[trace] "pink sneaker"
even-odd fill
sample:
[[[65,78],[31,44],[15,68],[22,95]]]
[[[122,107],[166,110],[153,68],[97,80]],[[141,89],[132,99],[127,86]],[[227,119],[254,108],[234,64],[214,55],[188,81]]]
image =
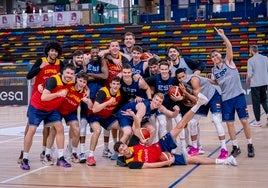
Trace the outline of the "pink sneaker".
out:
[[[95,166],[96,164],[96,162],[93,156],[89,157],[88,157],[86,162],[88,166]]]
[[[191,146],[189,152],[188,150],[188,155],[193,156],[200,154],[199,153],[199,148],[194,148],[196,147]]]
[[[218,159],[224,159],[228,158],[228,151],[226,149],[222,148],[219,156],[218,155]]]

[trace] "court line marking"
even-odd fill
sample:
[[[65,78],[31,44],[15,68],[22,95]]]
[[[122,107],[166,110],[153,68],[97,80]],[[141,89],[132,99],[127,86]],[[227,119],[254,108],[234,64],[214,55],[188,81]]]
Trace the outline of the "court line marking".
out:
[[[1,144],[12,141],[19,140],[23,138],[25,138],[21,136],[21,137],[14,138],[5,140],[4,141],[0,141],[0,145]]]
[[[0,184],[4,184],[11,181],[18,179],[31,174],[47,168],[52,167],[54,167],[52,166],[45,166],[38,168],[34,170],[30,170],[30,171],[14,177],[10,178],[7,179],[0,182]],[[100,147],[103,147],[104,145],[105,144],[100,144],[102,145],[97,146],[95,150]],[[87,152],[90,150],[85,151]],[[110,142],[112,142],[111,140]],[[54,166],[55,167],[55,164]]]

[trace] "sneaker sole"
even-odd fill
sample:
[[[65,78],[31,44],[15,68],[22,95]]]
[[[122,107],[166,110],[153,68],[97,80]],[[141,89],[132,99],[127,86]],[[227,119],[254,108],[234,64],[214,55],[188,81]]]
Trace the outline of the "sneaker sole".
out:
[[[241,152],[235,155],[234,154],[230,154],[230,156],[233,155],[231,156],[236,157],[241,154]]]
[[[79,163],[86,163],[86,159],[83,159],[82,161],[81,159]]]
[[[201,153],[196,153],[190,154],[188,153],[189,156],[196,156],[200,154]]]
[[[19,167],[23,170],[30,170],[30,168],[26,168],[28,169],[22,167],[22,166]]]
[[[96,166],[96,164],[91,164],[87,163],[88,166]]]
[[[72,165],[68,166],[60,165],[57,164],[57,166],[66,168],[70,168],[71,166]]]

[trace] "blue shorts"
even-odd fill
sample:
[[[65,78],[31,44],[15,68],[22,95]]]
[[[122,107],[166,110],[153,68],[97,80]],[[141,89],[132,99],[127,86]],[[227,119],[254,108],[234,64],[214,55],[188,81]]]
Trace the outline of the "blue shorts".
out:
[[[121,128],[129,126],[132,127],[133,121],[134,121],[132,117],[131,116],[127,116],[123,115],[122,114],[118,112],[117,114],[117,118],[120,126]]]
[[[165,152],[166,151],[171,153],[171,150],[176,148],[177,146],[176,142],[175,141],[171,135],[172,134],[168,133],[166,135],[159,139],[159,143],[163,152]],[[174,165],[186,165],[187,163],[185,156],[181,154],[182,155],[177,154],[173,154],[175,158],[175,160],[173,164]]]
[[[93,114],[89,115],[88,114],[87,119],[88,123],[90,124],[94,122],[99,122],[99,123],[104,129],[109,130],[110,130],[112,125],[117,121],[117,118],[113,115],[111,115],[111,116],[107,118],[103,118],[97,115]]]
[[[203,116],[207,116],[209,111],[210,110],[212,114],[216,113],[220,113],[222,112],[221,105],[221,97],[217,90],[215,90],[215,92],[213,96],[210,100],[206,105],[202,105],[198,110],[196,113],[197,114]]]
[[[81,101],[80,106],[80,118],[82,119],[86,119],[87,115],[88,108],[87,104]]]
[[[225,122],[231,122],[235,120],[235,110],[237,113],[239,118],[242,119],[247,119],[249,116],[246,101],[245,95],[243,94],[242,94],[238,96],[228,100],[222,102],[222,120]]]
[[[58,122],[60,122],[62,118],[61,117],[60,113],[56,110],[46,112],[48,111],[45,111],[39,110],[34,107],[31,105],[29,105],[27,112],[28,121],[29,125],[33,126],[37,126],[38,127],[41,122],[44,121],[44,124],[47,125],[51,123]]]
[[[65,120],[67,126],[69,122],[74,121],[78,121],[77,112],[76,110],[67,115],[61,115],[64,120]]]

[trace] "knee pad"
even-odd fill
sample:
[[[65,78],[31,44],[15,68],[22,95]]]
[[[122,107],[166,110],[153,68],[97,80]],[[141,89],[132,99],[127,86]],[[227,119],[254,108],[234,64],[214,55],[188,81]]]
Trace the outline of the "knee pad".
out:
[[[220,136],[224,136],[225,134],[224,127],[223,129],[222,122],[222,118],[220,113],[214,113],[216,114],[212,114],[213,121],[217,131],[219,137]]]
[[[86,128],[88,123],[86,119],[82,118],[84,119],[81,119],[80,124],[80,136],[86,136]]]
[[[110,131],[105,129],[103,129],[103,133],[104,137],[109,137],[110,135]]]
[[[190,135],[193,135],[191,136],[196,135],[198,134],[198,121],[197,120],[193,118],[193,119],[190,120],[188,124],[190,129]]]

